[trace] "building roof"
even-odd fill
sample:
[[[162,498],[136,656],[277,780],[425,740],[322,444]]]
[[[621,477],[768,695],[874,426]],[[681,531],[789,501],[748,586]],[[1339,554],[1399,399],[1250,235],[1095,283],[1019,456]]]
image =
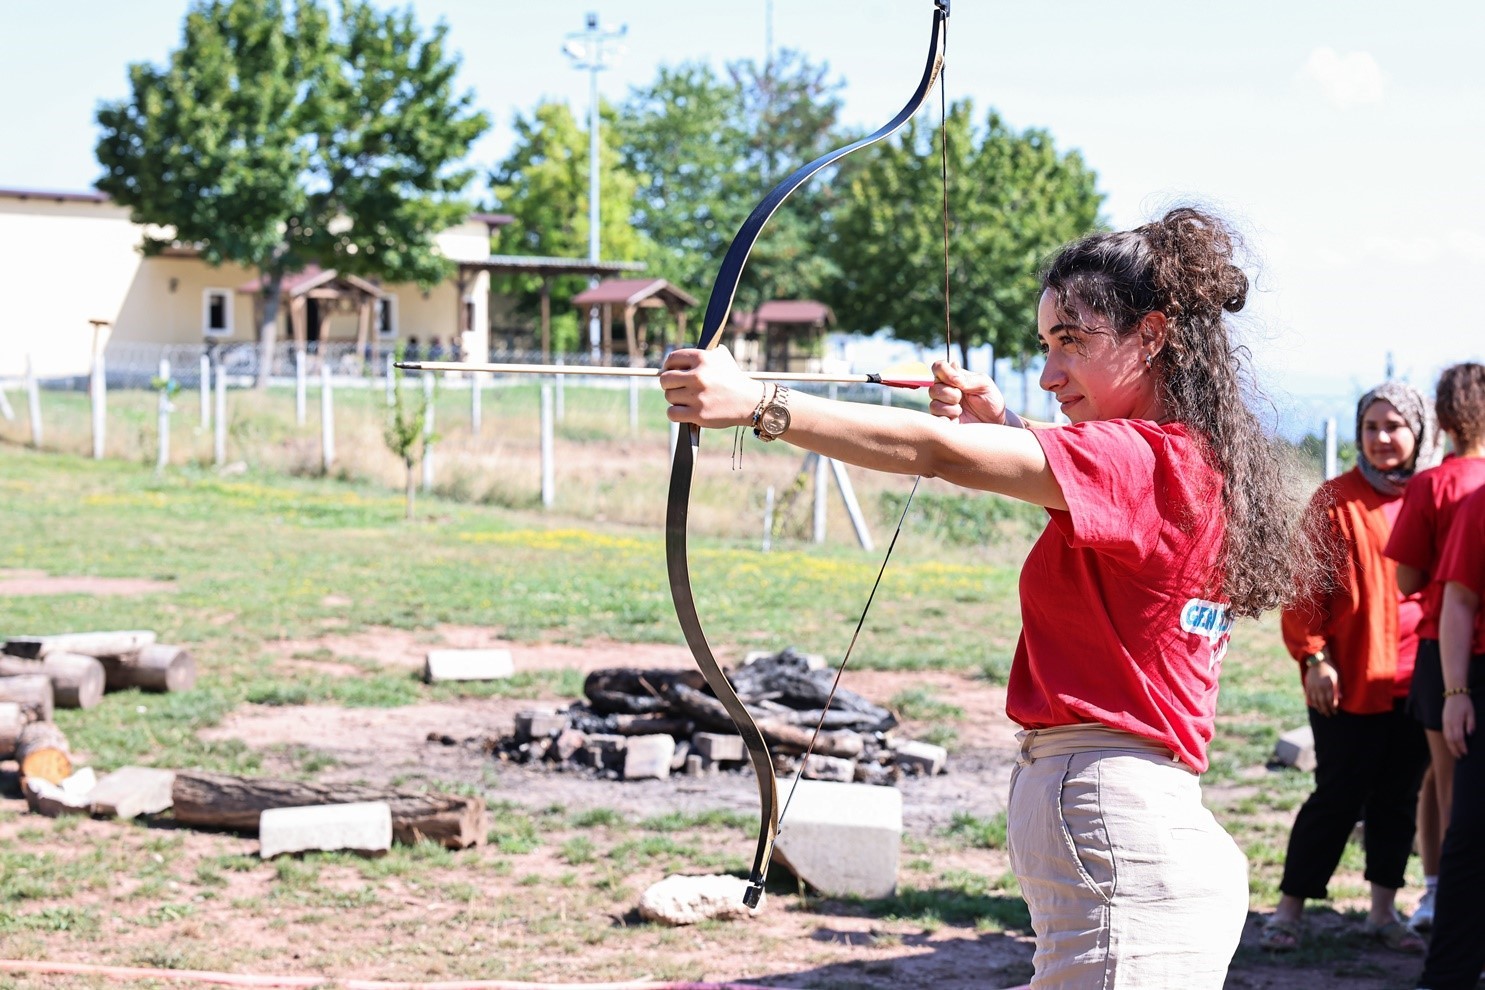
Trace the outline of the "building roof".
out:
[[[643,271],[646,266],[640,262],[592,262],[585,259],[578,259],[530,256],[512,256],[499,255],[477,261],[464,261],[459,263],[462,271],[487,271],[495,273],[520,273],[546,276],[573,275],[613,275],[625,272]]]
[[[468,215],[465,222],[481,222],[493,229],[511,224],[515,219],[512,215],[495,213],[476,212]]]
[[[57,202],[82,202],[105,203],[110,201],[106,195],[95,190],[80,192],[50,191],[45,190],[0,188],[0,198],[26,200],[43,200]]]
[[[668,306],[693,307],[698,303],[696,299],[663,279],[610,279],[573,297],[573,303],[580,307],[609,304],[631,306],[640,304],[649,299],[656,299]]]

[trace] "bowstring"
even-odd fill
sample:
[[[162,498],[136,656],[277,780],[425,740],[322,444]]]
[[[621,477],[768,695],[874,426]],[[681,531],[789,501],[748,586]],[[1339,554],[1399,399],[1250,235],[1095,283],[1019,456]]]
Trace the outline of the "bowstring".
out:
[[[905,522],[906,517],[922,479],[920,475],[915,478],[887,549],[842,660],[838,668],[805,752],[795,773],[778,819],[778,829],[782,832],[783,822],[810,757],[813,753],[849,660],[855,647]],[[946,72],[949,33],[946,20],[944,27],[942,58],[944,67],[940,68],[938,81],[941,107],[940,149],[941,167],[944,284],[945,355],[947,361],[952,362],[952,343],[950,289],[950,209],[948,155],[948,118]]]

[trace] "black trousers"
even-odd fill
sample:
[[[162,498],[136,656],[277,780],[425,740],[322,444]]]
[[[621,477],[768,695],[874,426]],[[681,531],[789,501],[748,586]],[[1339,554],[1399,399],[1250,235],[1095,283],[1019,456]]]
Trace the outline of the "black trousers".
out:
[[[1361,715],[1338,711],[1330,717],[1308,709],[1316,751],[1316,788],[1298,812],[1290,837],[1280,889],[1284,894],[1307,899],[1326,899],[1328,884],[1356,822],[1365,820],[1365,879],[1380,886],[1398,890],[1404,883],[1404,872],[1413,844],[1417,798],[1430,758],[1423,728],[1407,714],[1401,698],[1389,712]]]
[[[1431,990],[1473,990],[1485,965],[1485,728],[1480,721],[1485,712],[1485,654],[1476,654],[1470,663],[1469,684],[1477,718],[1475,733],[1466,738],[1467,754],[1456,762],[1451,818],[1443,846],[1438,887],[1435,900],[1435,919],[1420,985]]]

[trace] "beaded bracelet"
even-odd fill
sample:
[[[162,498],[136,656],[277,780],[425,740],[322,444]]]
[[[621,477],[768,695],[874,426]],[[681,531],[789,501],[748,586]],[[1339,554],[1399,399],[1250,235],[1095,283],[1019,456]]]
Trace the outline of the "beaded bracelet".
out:
[[[1458,687],[1454,688],[1448,688],[1443,691],[1443,698],[1447,698],[1455,696],[1466,696],[1470,695],[1470,689],[1467,687]]]

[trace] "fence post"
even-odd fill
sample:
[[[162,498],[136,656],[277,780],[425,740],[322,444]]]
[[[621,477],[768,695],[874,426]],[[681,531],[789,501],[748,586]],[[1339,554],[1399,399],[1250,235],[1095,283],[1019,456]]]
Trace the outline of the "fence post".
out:
[[[210,397],[211,393],[212,369],[211,361],[208,355],[203,353],[199,360],[200,423],[200,427],[203,431],[211,426]]]
[[[218,363],[215,370],[215,386],[214,449],[214,463],[219,467],[226,464],[226,373],[224,364]]]
[[[302,349],[296,348],[294,352],[294,363],[296,391],[295,395],[296,409],[296,424],[301,427],[305,425],[307,416],[307,390],[305,362],[306,355]]]
[[[473,434],[477,436],[482,432],[482,378],[480,373],[472,372],[469,375],[471,394],[470,402],[471,428]]]
[[[386,400],[387,406],[390,408],[395,405],[395,371],[393,366],[394,358],[394,354],[387,354],[385,360],[385,378]]]
[[[628,382],[629,388],[629,421],[631,434],[637,434],[639,422],[639,382],[637,378],[630,378]]]
[[[169,389],[171,370],[170,360],[161,357],[158,368],[158,377],[161,384],[158,391],[157,406],[158,450],[156,470],[162,474],[168,466],[170,456],[170,414],[173,408],[170,400]]]
[[[424,446],[422,458],[422,488],[425,493],[432,492],[434,481],[434,442],[433,438],[435,423],[434,379],[431,373],[424,375],[423,382],[424,405],[423,438]]]
[[[16,418],[14,410],[4,389],[3,384],[0,384],[0,414],[6,419],[13,422]]]
[[[555,416],[557,422],[565,422],[565,376],[560,374],[555,376]],[[565,362],[562,355],[557,355],[556,364],[561,367]]]
[[[33,448],[38,450],[42,447],[43,433],[41,415],[39,385],[33,367],[31,356],[28,353],[26,361],[26,381],[28,397],[28,413],[30,421]]]
[[[104,356],[101,348],[95,346],[90,377],[90,389],[92,432],[92,455],[94,460],[101,460],[104,455],[106,435],[106,370],[104,364]]]
[[[766,487],[763,521],[763,528],[762,551],[767,552],[771,550],[771,540],[775,503],[775,489],[772,485]]]
[[[554,453],[554,386],[545,383],[541,389],[540,442],[541,476],[541,495],[543,507],[549,508],[554,504],[555,498]]]
[[[322,363],[320,367],[321,391],[321,428],[322,450],[322,471],[328,475],[335,460],[333,397],[330,368],[328,364]]]
[[[883,386],[880,395],[881,405],[888,407],[892,406],[893,402],[892,393],[892,388]]]
[[[1325,420],[1324,433],[1324,476],[1326,480],[1333,478],[1339,473],[1337,463],[1337,453],[1336,420],[1332,417]]]
[[[828,459],[821,455],[811,453],[814,459],[813,526],[813,542],[820,544],[826,542],[827,514],[827,491],[828,487],[827,464]]]

